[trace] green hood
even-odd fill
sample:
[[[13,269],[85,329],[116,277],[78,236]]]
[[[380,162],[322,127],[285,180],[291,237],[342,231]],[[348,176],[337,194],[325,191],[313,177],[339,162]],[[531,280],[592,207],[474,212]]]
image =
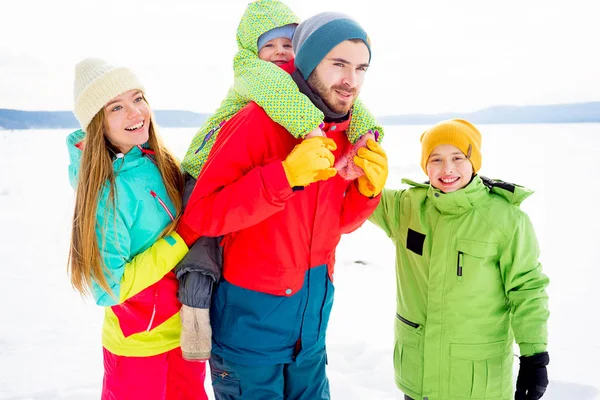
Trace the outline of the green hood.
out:
[[[256,54],[258,53],[257,42],[260,35],[272,29],[290,24],[297,24],[301,21],[292,11],[289,7],[277,0],[258,0],[249,4],[239,24],[236,36],[239,50],[246,49],[251,51]]]
[[[474,179],[467,187],[468,187],[478,184],[480,180],[482,184],[487,187],[490,192],[503,198],[510,203],[518,206],[528,197],[533,194],[533,191],[525,187],[495,179],[492,179],[477,175]],[[415,187],[428,188],[431,186],[429,182],[421,183],[416,182],[409,179],[402,179],[402,183]],[[440,191],[432,187],[433,191],[442,193]]]

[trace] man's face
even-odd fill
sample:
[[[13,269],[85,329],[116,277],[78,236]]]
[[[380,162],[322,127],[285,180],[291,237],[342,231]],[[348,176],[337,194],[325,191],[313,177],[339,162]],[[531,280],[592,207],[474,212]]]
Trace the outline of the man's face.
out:
[[[341,114],[347,113],[351,108],[361,89],[366,72],[369,66],[369,50],[363,41],[359,40],[354,41],[346,40],[332,49],[317,66],[308,79],[308,84],[332,111]]]

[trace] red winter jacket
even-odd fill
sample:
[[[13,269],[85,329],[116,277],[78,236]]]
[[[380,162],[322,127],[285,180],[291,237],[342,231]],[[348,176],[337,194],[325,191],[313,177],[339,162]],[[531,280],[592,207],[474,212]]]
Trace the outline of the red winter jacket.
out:
[[[184,237],[225,235],[223,276],[230,283],[247,289],[275,295],[292,295],[302,287],[306,270],[327,263],[329,276],[332,281],[335,258],[335,250],[342,234],[354,231],[367,219],[379,203],[379,197],[368,198],[360,194],[355,181],[348,182],[336,175],[328,180],[314,183],[297,192],[291,190],[281,163],[301,140],[295,138],[281,126],[272,121],[262,108],[251,102],[224,125],[202,171],[180,222],[178,232]],[[349,149],[350,143],[345,134],[350,120],[340,123],[326,123],[323,131],[338,144],[334,155],[337,159]]]

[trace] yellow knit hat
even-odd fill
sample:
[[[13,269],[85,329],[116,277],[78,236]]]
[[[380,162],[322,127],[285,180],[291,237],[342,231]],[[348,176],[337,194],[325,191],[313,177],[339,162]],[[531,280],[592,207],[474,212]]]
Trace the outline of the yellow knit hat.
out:
[[[75,67],[74,96],[74,113],[84,132],[93,118],[111,99],[130,90],[138,89],[144,92],[144,88],[134,73],[130,69],[123,67],[118,67],[111,65],[100,59],[88,58],[78,63]]]
[[[434,148],[442,144],[449,144],[454,146],[461,150],[467,157],[470,161],[473,167],[474,173],[477,173],[481,166],[482,161],[481,150],[481,134],[475,126],[466,120],[460,119],[453,119],[449,120],[441,121],[423,133],[421,137],[422,151],[421,166],[427,175],[427,162],[430,155]]]

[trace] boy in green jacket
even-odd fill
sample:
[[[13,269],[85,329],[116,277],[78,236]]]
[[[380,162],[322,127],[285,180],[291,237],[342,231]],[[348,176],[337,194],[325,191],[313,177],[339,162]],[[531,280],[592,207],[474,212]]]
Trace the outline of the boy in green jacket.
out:
[[[395,326],[394,364],[396,384],[406,394],[405,399],[432,400],[466,399],[513,400],[512,370],[514,341],[520,347],[520,366],[514,398],[520,400],[542,398],[548,384],[546,367],[549,361],[547,346],[548,297],[545,289],[549,281],[541,269],[537,239],[529,218],[518,206],[532,192],[526,188],[477,176],[481,163],[481,133],[466,120],[454,119],[438,123],[421,135],[422,151],[421,165],[430,180],[425,184],[402,180],[412,187],[406,190],[383,190],[380,204],[369,220],[383,229],[396,245],[397,311]]]

